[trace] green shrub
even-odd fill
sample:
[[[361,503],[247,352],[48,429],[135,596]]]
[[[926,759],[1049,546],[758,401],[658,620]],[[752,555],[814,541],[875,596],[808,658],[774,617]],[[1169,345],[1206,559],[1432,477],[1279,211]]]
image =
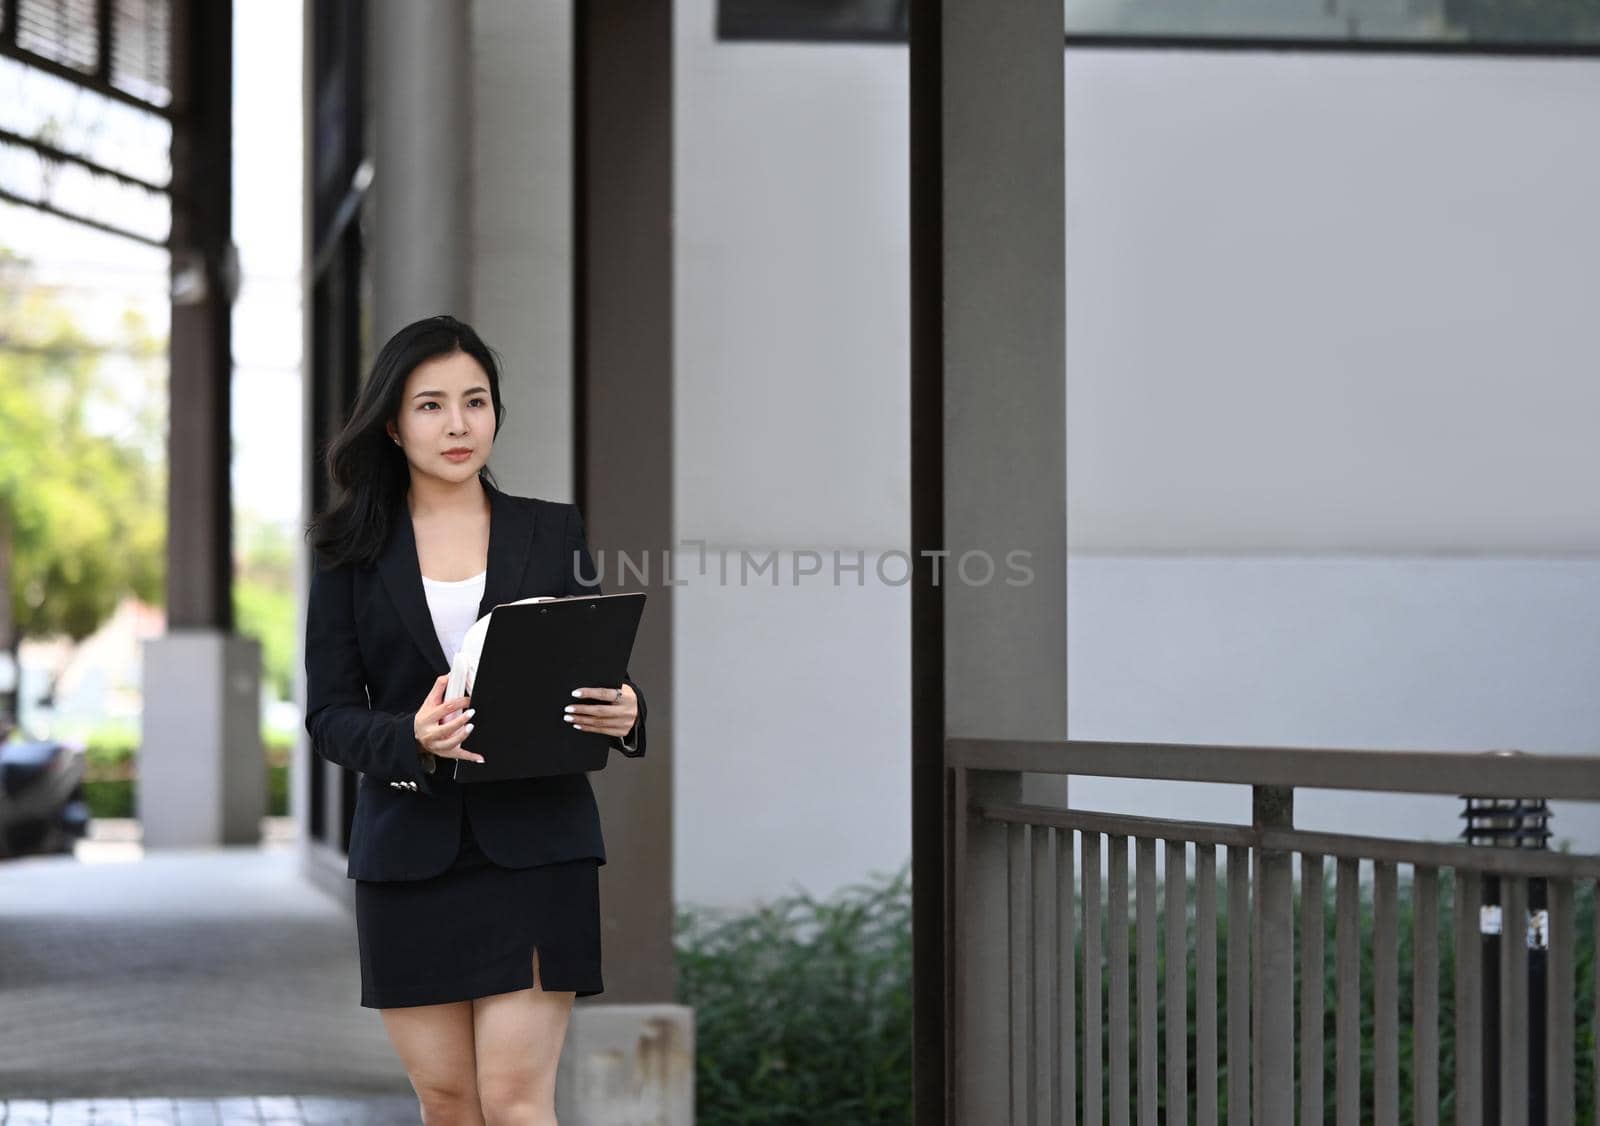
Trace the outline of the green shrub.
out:
[[[134,782],[126,779],[115,779],[95,780],[91,779],[84,782],[85,800],[92,818],[129,818],[134,816]]]
[[[896,876],[876,875],[873,883],[855,884],[826,902],[799,893],[742,914],[681,907],[676,915],[679,1001],[696,1009],[696,1120],[702,1126],[908,1123],[912,1117],[910,864]]]
[[[125,818],[137,816],[138,731],[130,728],[108,726],[95,730],[85,742],[85,798],[92,817]],[[264,766],[266,772],[267,816],[287,816],[289,812],[289,761],[294,743],[278,732],[262,731]]]

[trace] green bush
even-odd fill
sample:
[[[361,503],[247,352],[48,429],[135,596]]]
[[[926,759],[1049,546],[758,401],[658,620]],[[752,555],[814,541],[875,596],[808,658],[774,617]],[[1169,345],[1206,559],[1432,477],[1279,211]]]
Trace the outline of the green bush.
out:
[[[132,727],[107,725],[70,740],[83,743],[85,750],[85,798],[92,817],[125,818],[137,816],[137,771],[139,732]],[[263,729],[262,735],[267,794],[267,816],[288,816],[288,764],[294,743],[280,732]]]
[[[676,918],[679,1000],[696,1010],[696,1119],[702,1126],[908,1123],[912,1117],[910,864],[896,876],[876,875],[873,883],[853,885],[825,903],[802,893],[742,914],[680,907]]]
[[[126,779],[111,779],[99,780],[89,779],[84,782],[84,794],[91,818],[129,818],[134,816],[134,782]]]

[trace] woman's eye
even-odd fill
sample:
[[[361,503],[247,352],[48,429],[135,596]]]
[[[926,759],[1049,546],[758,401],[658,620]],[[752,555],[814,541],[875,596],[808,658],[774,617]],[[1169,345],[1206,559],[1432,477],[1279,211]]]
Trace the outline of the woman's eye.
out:
[[[429,400],[421,404],[419,409],[425,410],[430,407],[435,407],[439,405],[436,401]],[[474,404],[487,405],[488,401],[480,397],[476,397],[470,401],[469,405]]]

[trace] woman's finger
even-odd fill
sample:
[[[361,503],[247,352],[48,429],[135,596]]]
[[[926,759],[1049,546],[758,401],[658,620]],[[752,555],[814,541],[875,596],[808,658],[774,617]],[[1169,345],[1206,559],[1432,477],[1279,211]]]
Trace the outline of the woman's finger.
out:
[[[592,733],[623,735],[634,726],[634,720],[623,718],[595,717],[567,717],[567,721],[580,730]]]
[[[569,716],[564,716],[564,721],[578,729],[587,731],[615,728],[624,733],[636,723],[636,717],[624,715]]]
[[[563,713],[571,715],[603,717],[619,717],[625,714],[636,714],[636,709],[626,701],[622,701],[615,704],[584,704],[566,705]]]
[[[485,761],[482,756],[469,751],[463,747],[448,747],[434,753],[440,757],[460,759],[481,763]]]
[[[632,690],[626,686],[616,687],[581,687],[574,690],[572,695],[585,703],[593,701],[609,704],[621,705],[629,700]]]
[[[437,722],[445,722],[443,718],[468,707],[470,703],[470,696],[462,696],[445,701],[433,708],[429,718]]]
[[[437,722],[425,724],[423,733],[421,737],[428,741],[440,741],[454,734],[464,726],[471,726],[475,709],[466,709],[448,720],[441,720]]]
[[[466,708],[445,719],[440,719],[435,726],[444,731],[455,731],[462,723],[470,722],[475,713],[475,708]]]
[[[480,762],[484,761],[482,757],[466,749],[462,744],[467,735],[471,732],[473,725],[468,723],[457,730],[435,740],[430,748],[435,754],[445,757],[469,759]]]

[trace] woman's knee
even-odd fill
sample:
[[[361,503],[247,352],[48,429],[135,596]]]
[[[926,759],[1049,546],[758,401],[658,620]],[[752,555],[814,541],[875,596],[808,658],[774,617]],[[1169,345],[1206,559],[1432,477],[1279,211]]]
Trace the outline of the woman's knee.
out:
[[[485,1126],[556,1126],[553,1089],[547,1092],[534,1085],[524,1084],[493,1085],[479,1093]]]
[[[420,1082],[413,1080],[413,1087],[418,1097],[422,1122],[427,1126],[483,1126],[485,1119],[475,1082]]]

